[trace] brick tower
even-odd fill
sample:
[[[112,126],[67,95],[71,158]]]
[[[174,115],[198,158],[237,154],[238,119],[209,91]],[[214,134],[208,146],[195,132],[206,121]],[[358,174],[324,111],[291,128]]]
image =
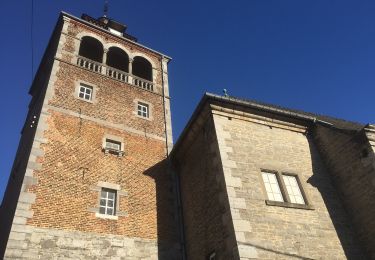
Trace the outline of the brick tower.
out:
[[[166,159],[172,146],[172,135],[167,65],[171,58],[138,43],[136,38],[125,33],[126,26],[106,17],[96,19],[84,14],[81,19],[65,13],[61,13],[29,93],[32,97],[18,150],[0,213],[0,259],[3,254],[5,259],[111,259],[155,259],[160,258],[177,259],[179,250],[175,234],[176,230],[172,180],[166,166]]]

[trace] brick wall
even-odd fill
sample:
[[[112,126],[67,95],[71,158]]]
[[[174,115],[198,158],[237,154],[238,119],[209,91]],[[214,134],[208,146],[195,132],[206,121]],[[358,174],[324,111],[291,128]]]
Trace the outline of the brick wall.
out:
[[[32,90],[33,95],[42,97],[40,104],[41,110],[38,115],[39,122],[35,125],[36,133],[31,143],[32,149],[31,156],[22,159],[27,164],[26,171],[20,173],[24,184],[17,206],[18,215],[14,218],[5,258],[10,259],[56,258],[73,259],[80,257],[99,257],[104,260],[113,257],[140,257],[147,259],[165,258],[170,259],[179,258],[179,245],[177,237],[176,218],[171,174],[166,165],[166,132],[171,135],[170,117],[164,124],[164,109],[169,110],[169,101],[163,100],[162,92],[161,81],[161,57],[143,47],[127,42],[121,41],[96,29],[72,21],[72,19],[62,16],[62,32],[54,61],[44,61],[53,64],[46,88],[41,85],[34,86]],[[156,85],[156,93],[151,92],[88,70],[76,66],[74,61],[79,45],[79,33],[105,38],[105,44],[123,44],[135,53],[143,52],[153,63],[154,81]],[[117,193],[119,200],[116,219],[102,218],[98,213],[101,183],[118,187]],[[124,156],[103,153],[103,139],[106,134],[123,140]],[[77,98],[76,88],[80,81],[94,85],[95,95],[93,102],[87,102]],[[136,99],[151,104],[151,119],[143,119],[136,115]],[[95,250],[95,242],[103,251]],[[29,182],[28,178],[35,181]]]
[[[354,224],[356,225],[361,242],[365,245],[371,258],[375,258],[375,222],[374,218],[375,212],[375,203],[373,199],[375,195],[375,159],[373,147],[373,128],[371,125],[361,131],[354,133],[348,133],[339,130],[318,125],[314,130],[314,138],[320,151],[324,158],[333,180],[337,187]]]

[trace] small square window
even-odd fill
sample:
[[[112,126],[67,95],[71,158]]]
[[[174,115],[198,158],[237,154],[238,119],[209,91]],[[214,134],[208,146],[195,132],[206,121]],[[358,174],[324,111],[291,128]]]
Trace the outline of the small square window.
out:
[[[120,151],[121,149],[121,142],[114,141],[109,139],[106,139],[106,141],[105,148],[108,149],[116,151]]]
[[[124,145],[119,141],[115,141],[107,138],[106,137],[105,142],[103,145],[103,150],[105,153],[106,154],[110,153],[112,154],[116,154],[119,156],[123,156],[124,154],[122,145]]]
[[[94,88],[87,85],[81,83],[79,88],[79,92],[78,94],[79,98],[89,101],[93,100],[92,99],[93,89]]]
[[[287,175],[283,175],[283,180],[291,203],[301,204],[305,204],[305,202],[298,183],[297,178],[296,176]]]
[[[101,192],[100,201],[100,205],[99,212],[100,214],[111,215],[115,215],[116,207],[116,190],[106,189],[108,188],[102,188]]]
[[[149,118],[149,105],[141,102],[138,102],[137,108],[137,112],[138,116],[144,117],[145,118]]]
[[[267,195],[269,200],[274,201],[284,202],[284,200],[281,192],[279,183],[277,178],[276,173],[266,172],[262,172],[262,176],[264,184],[266,189]]]

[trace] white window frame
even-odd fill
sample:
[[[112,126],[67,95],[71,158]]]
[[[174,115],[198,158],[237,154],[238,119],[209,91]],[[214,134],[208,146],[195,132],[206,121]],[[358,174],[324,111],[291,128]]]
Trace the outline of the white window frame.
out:
[[[124,148],[125,144],[124,143],[124,139],[121,137],[109,134],[105,134],[103,138],[102,144],[102,148],[105,154],[116,154],[119,156],[124,156]],[[120,147],[120,149],[114,149],[107,146],[107,142],[118,143]]]
[[[99,215],[100,214],[111,216],[115,216],[116,214],[117,195],[117,191],[113,189],[103,188],[102,189],[100,193],[99,211]],[[112,206],[108,205],[110,204],[111,201]],[[102,211],[103,208],[104,210],[104,212],[100,212]],[[104,203],[104,204],[102,203],[103,201]],[[111,194],[111,198],[110,196]]]
[[[283,181],[285,185],[287,194],[291,203],[306,205],[306,203],[303,195],[301,189],[297,176],[285,174],[282,174]]]
[[[297,174],[293,174],[289,173],[262,169],[261,172],[261,178],[263,182],[263,186],[266,197],[267,195],[266,203],[267,205],[284,206],[289,207],[309,209],[313,209],[313,206],[309,202],[303,186]],[[269,179],[265,178],[266,174],[268,176],[272,175],[274,187],[272,189]],[[274,197],[273,193],[278,194],[277,198]],[[275,184],[275,178],[277,182],[275,186]],[[281,199],[279,193],[282,197],[282,201]]]
[[[107,138],[105,142],[106,142],[105,147],[107,149],[113,150],[116,151],[121,151],[121,142],[120,142],[113,140]]]
[[[137,115],[140,117],[145,118],[149,118],[150,115],[149,110],[150,110],[149,108],[149,104],[139,101],[138,100],[137,107]]]
[[[281,189],[279,180],[278,179],[277,173],[268,171],[262,171],[262,177],[264,186],[267,194],[268,200],[281,202],[285,202]]]
[[[87,101],[92,101],[93,92],[93,88],[92,87],[85,84],[80,84],[78,96],[81,99],[83,99]]]
[[[74,94],[75,98],[79,99],[79,100],[91,103],[96,103],[96,97],[98,89],[99,88],[95,85],[82,81],[78,81],[76,84],[75,90]],[[87,93],[85,92],[87,91],[81,91],[83,87],[84,90],[89,89],[91,90],[91,93],[89,95],[89,99],[86,98]],[[79,96],[83,93],[84,93],[84,95],[83,97]]]
[[[146,120],[152,121],[153,119],[153,107],[152,103],[148,102],[144,100],[138,99],[136,99],[132,102],[134,102],[134,107],[133,114],[137,117]],[[139,103],[141,105],[145,105],[147,108],[147,112],[148,110],[147,116],[143,116],[138,114],[139,108]]]

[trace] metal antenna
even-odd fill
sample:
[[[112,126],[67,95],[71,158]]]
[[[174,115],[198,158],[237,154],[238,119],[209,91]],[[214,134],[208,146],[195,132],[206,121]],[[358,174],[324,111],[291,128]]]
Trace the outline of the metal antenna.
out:
[[[104,13],[103,17],[107,17],[108,11],[108,0],[105,0],[104,7],[104,11],[103,9]]]

